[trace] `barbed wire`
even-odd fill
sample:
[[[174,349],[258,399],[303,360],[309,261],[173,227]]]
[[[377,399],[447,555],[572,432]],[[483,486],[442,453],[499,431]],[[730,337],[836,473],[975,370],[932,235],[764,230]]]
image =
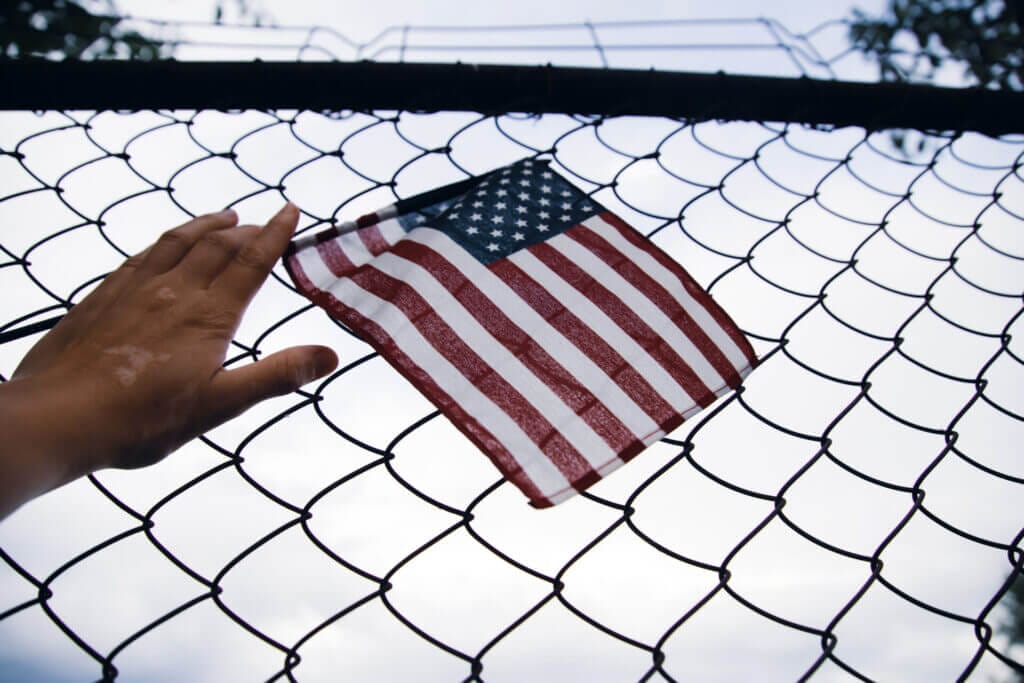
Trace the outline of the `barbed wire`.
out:
[[[654,67],[703,72],[759,73],[853,80],[875,80],[875,72],[865,68],[861,55],[847,45],[848,20],[828,20],[799,33],[771,17],[609,21],[484,25],[390,25],[367,39],[330,27],[314,25],[282,25],[263,18],[261,23],[212,23],[198,20],[168,19],[126,15],[108,17],[123,30],[136,32],[178,59],[273,60],[303,61],[358,60],[413,62],[433,61],[514,64],[544,64],[616,67]],[[103,54],[103,58],[118,58],[119,54]],[[918,57],[916,53],[907,53],[908,60]]]

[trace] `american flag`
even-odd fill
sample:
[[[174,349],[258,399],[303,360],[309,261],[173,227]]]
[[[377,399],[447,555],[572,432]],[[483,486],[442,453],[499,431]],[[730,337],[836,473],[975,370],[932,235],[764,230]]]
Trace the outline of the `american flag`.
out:
[[[592,485],[740,383],[756,362],[754,351],[732,320],[678,264],[626,223],[556,173],[545,160],[530,159],[405,200],[347,224],[295,241],[284,262],[299,291],[359,334],[435,404],[538,508],[553,505]]]

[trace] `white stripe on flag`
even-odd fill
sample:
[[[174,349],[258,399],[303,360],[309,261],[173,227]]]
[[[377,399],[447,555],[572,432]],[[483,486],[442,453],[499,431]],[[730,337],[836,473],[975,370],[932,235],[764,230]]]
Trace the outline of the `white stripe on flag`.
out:
[[[316,248],[309,248],[298,251],[293,257],[294,261],[305,274],[310,283],[319,290],[327,291],[338,278],[327,267]]]
[[[615,294],[629,308],[645,321],[655,332],[669,343],[709,389],[714,390],[726,384],[726,379],[721,377],[692,340],[652,301],[615,270],[585,247],[561,233],[546,242]]]
[[[679,414],[691,410],[696,401],[655,359],[590,300],[527,250],[522,249],[507,258],[547,290],[596,334],[605,339]]]
[[[678,276],[667,269],[656,259],[648,253],[638,248],[623,237],[618,230],[608,224],[599,216],[595,216],[582,223],[602,237],[654,279],[661,283],[721,351],[737,370],[747,367],[751,363],[734,341],[722,328],[706,308],[694,299],[680,282]]]
[[[536,340],[543,340],[543,349],[607,407],[639,439],[659,429],[658,425],[599,367],[583,352],[524,301],[500,278],[442,232],[431,229],[422,228],[410,232],[406,238],[429,247],[443,256],[459,270],[514,323]]]
[[[368,292],[347,278],[334,278],[335,282],[329,289],[329,293],[381,327],[404,353],[464,410],[500,441],[516,459],[526,475],[534,482],[545,496],[572,487],[550,460],[510,416],[498,407],[425,339],[407,317],[395,305]]]
[[[388,218],[379,222],[376,226],[380,234],[389,245],[393,245],[403,238],[406,234],[398,219],[394,218]]]
[[[599,468],[618,455],[600,435],[599,435],[543,381],[538,377],[498,340],[494,338],[456,298],[423,267],[389,252],[378,256],[371,266],[382,272],[409,285],[429,303],[436,314],[491,368],[503,378],[562,434],[593,468]]]
[[[405,231],[397,218],[387,218],[377,223],[351,232],[347,232],[336,237],[333,240],[337,246],[354,267],[360,267],[372,261],[375,257],[367,247],[361,236],[361,231],[373,231],[382,238],[385,243],[392,246],[406,235]]]
[[[364,228],[353,232],[346,233],[337,237],[333,240],[338,247],[355,267],[363,266],[374,258],[374,257],[362,240],[359,235],[360,231],[368,228]]]

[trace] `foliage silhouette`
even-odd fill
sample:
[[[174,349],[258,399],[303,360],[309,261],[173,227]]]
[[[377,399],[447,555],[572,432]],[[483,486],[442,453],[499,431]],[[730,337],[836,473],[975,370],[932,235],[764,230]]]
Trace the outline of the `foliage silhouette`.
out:
[[[119,16],[113,0],[105,0],[84,5],[72,0],[14,0],[0,5],[0,45],[6,58],[38,57],[60,59],[124,58],[146,60],[169,56],[170,48],[161,42],[148,38],[132,28],[128,28],[124,19]]]
[[[1024,0],[890,0],[886,16],[876,19],[859,10],[854,10],[849,32],[852,45],[877,60],[882,80],[932,80],[941,68],[951,62],[963,64],[966,77],[974,84],[989,88],[1024,89],[1024,33],[1021,28],[1024,17]]]
[[[131,20],[122,15],[115,0],[4,0],[0,5],[0,57],[14,58],[87,59],[121,59],[150,60],[172,57],[174,50],[173,44],[141,33],[131,25]],[[258,26],[268,18],[254,6],[252,0],[218,0],[211,3],[215,23],[220,24],[229,10],[233,19],[249,21]]]
[[[1002,625],[1002,630],[1009,638],[1011,644],[1024,649],[1024,573],[1015,570],[1015,579],[1003,602],[1007,615],[1006,620]],[[1019,661],[1020,668],[1016,674],[1015,683],[1024,683],[1024,661]]]

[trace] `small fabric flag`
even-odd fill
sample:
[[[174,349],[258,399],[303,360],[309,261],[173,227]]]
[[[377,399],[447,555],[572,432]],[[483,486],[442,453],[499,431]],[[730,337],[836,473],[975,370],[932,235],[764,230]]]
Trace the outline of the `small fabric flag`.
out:
[[[552,170],[546,160],[530,159],[405,200],[347,224],[295,241],[284,262],[299,291],[366,339],[492,460],[496,467],[539,508],[555,504],[592,485],[740,383],[756,362],[754,351],[732,320],[678,264],[642,235]]]

